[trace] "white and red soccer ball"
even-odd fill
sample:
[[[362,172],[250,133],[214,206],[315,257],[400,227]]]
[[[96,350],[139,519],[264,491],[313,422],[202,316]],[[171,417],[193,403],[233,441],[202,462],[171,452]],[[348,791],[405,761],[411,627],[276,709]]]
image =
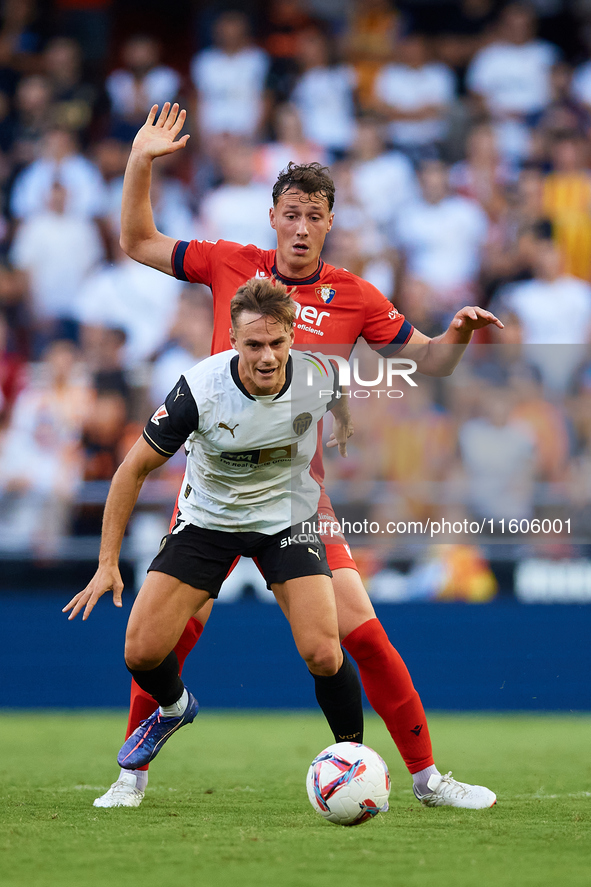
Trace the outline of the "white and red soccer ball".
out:
[[[323,750],[312,762],[308,771],[306,783],[309,800],[315,810],[328,821],[338,824],[350,826],[359,824],[375,817],[378,813],[387,811],[390,788],[390,776],[384,760],[372,749],[359,743],[344,742],[334,744]]]

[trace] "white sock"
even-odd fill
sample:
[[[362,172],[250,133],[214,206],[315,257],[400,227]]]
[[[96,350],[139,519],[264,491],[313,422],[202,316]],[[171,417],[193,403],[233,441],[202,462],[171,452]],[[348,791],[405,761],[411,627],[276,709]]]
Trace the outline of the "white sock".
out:
[[[440,775],[440,772],[435,765],[432,765],[411,775],[413,778],[413,783],[416,788],[416,790],[421,796],[430,793],[430,790],[427,784],[430,776],[435,774]]]
[[[182,695],[176,703],[168,706],[160,706],[160,713],[165,717],[180,717],[186,710],[188,703],[188,690],[185,688]]]
[[[148,783],[148,770],[139,770],[131,771],[127,769],[121,769],[120,776],[127,775],[125,776],[134,775],[136,779],[135,788],[141,791],[145,791]]]

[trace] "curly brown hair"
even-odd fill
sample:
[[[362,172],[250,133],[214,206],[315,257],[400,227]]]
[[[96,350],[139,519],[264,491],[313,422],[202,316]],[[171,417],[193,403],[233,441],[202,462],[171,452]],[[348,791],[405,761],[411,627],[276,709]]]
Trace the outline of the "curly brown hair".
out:
[[[232,328],[237,329],[239,317],[244,312],[249,312],[271,318],[286,329],[291,330],[296,318],[296,311],[295,304],[290,294],[291,290],[273,278],[251,278],[238,289],[231,301],[230,307]]]
[[[273,204],[276,205],[280,196],[291,188],[295,188],[309,195],[320,195],[327,200],[330,212],[334,208],[335,186],[328,167],[324,167],[318,162],[297,165],[291,162],[279,175],[272,190]]]

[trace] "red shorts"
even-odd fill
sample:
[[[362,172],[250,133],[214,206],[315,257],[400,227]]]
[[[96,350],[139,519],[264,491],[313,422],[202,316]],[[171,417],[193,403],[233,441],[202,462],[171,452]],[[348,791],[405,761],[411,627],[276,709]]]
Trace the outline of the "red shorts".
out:
[[[326,555],[329,566],[332,571],[342,568],[350,568],[359,571],[346,540],[341,531],[340,526],[336,517],[329,496],[322,486],[318,507],[318,520],[321,528],[319,533],[326,549]]]

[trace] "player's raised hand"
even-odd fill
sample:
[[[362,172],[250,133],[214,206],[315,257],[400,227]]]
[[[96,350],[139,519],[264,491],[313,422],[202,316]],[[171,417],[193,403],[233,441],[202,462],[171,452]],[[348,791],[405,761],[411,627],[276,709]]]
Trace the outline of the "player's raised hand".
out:
[[[68,620],[73,620],[84,606],[83,621],[87,619],[99,598],[106,592],[112,590],[114,606],[122,607],[122,596],[123,584],[118,566],[99,566],[94,576],[84,590],[80,592],[61,610],[65,613],[71,610]]]
[[[492,324],[503,330],[504,324],[492,313],[476,306],[466,306],[456,313],[451,323],[451,327],[457,330],[473,331]]]
[[[158,105],[153,105],[144,124],[136,135],[133,143],[132,150],[153,158],[173,153],[179,149],[184,148],[189,138],[189,133],[178,138],[186,118],[186,110],[179,110],[179,105],[176,103],[171,106],[169,102],[165,102],[158,117]]]

